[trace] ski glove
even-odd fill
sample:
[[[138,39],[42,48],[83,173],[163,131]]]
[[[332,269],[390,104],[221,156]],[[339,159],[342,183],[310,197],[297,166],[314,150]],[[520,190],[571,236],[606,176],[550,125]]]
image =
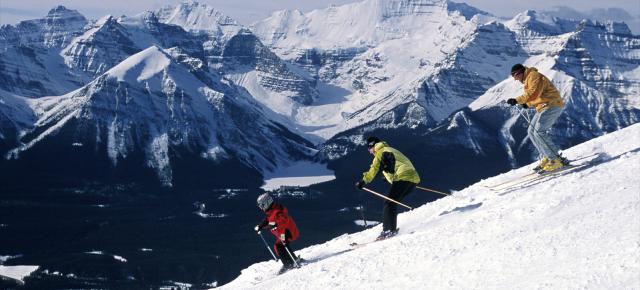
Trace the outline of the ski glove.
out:
[[[261,228],[260,225],[256,225],[254,229],[257,233],[260,233]]]
[[[521,105],[521,107],[525,109],[528,109],[530,107],[526,104],[527,103]]]
[[[506,101],[509,105],[513,106],[517,104],[517,100],[515,98],[511,98]]]
[[[283,243],[286,242],[286,236],[283,232],[283,234],[280,234],[280,239]]]
[[[358,181],[355,185],[357,189],[362,190],[365,184],[366,183],[362,180]]]

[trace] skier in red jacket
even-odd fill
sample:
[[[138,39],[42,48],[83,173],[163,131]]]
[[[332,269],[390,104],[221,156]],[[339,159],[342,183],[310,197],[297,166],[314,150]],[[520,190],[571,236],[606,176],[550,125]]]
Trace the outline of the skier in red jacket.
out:
[[[275,252],[280,258],[283,264],[282,272],[283,272],[294,267],[295,263],[294,259],[298,260],[290,246],[291,242],[297,239],[299,235],[299,231],[294,221],[288,213],[288,211],[285,207],[278,203],[274,202],[272,197],[269,194],[265,193],[258,197],[257,202],[259,208],[265,212],[266,216],[262,222],[254,228],[256,233],[265,228],[269,229],[274,236],[276,236],[276,241],[274,245]]]

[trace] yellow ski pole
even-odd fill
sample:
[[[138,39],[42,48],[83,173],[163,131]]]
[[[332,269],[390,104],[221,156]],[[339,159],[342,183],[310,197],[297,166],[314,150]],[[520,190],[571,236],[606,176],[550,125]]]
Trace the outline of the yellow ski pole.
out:
[[[413,209],[413,208],[409,206],[395,200],[387,197],[381,194],[367,188],[363,187],[362,189],[367,191],[371,193],[381,197],[385,199],[395,203],[403,206],[411,210]]]
[[[447,196],[450,196],[451,194],[439,191],[432,189],[419,186],[416,186],[416,188],[426,191],[432,192]]]

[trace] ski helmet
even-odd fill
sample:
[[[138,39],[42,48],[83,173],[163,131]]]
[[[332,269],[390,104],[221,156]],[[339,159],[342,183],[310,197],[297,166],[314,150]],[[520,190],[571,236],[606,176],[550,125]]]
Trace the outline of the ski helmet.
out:
[[[260,209],[264,211],[268,210],[270,206],[271,206],[273,202],[273,198],[267,193],[262,193],[257,199],[257,204]]]
[[[382,141],[378,138],[374,136],[371,136],[367,138],[367,147],[370,148],[374,147],[376,143],[381,142]]]

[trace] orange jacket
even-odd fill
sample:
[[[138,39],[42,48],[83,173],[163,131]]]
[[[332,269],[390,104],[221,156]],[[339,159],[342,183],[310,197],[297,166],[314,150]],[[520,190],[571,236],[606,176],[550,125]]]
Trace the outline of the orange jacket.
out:
[[[564,106],[564,103],[559,93],[555,87],[547,77],[538,72],[536,68],[531,67],[525,69],[524,77],[524,94],[516,98],[517,102],[520,104],[525,104],[530,107],[535,107],[536,111],[539,112],[543,110],[547,106]]]

